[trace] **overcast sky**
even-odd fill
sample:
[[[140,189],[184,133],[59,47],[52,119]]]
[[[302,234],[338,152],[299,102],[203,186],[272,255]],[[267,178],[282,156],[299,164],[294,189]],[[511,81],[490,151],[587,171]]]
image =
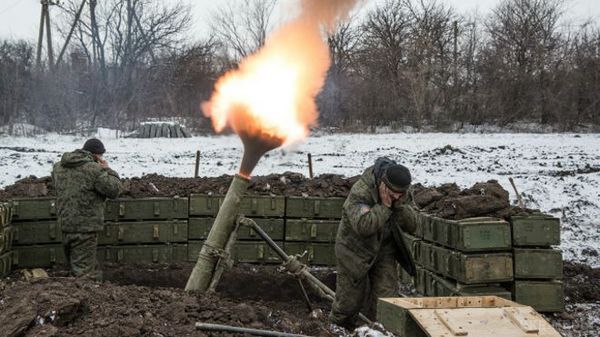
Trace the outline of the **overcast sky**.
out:
[[[40,13],[40,0],[0,0],[0,38],[28,39],[32,41],[36,39]],[[181,0],[192,7],[193,25],[190,36],[196,35],[200,37],[206,34],[208,17],[218,4],[228,0]],[[567,0],[567,20],[574,23],[590,20],[600,22],[600,0]],[[478,11],[481,15],[486,15],[501,0],[438,0],[453,7],[462,13]],[[286,8],[299,0],[279,0],[280,8],[277,15],[281,18],[287,12]],[[381,0],[363,0],[362,6],[372,6]],[[164,0],[165,3],[179,1],[177,0]],[[54,8],[50,11],[58,11],[58,8]]]

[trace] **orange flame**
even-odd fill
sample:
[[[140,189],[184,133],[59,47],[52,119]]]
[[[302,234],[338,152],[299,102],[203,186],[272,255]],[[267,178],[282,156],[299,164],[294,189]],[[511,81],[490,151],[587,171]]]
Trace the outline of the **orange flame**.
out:
[[[214,129],[219,133],[229,126],[238,134],[245,134],[254,137],[274,139],[278,141],[279,145],[292,143],[304,139],[308,134],[308,128],[316,123],[318,114],[315,98],[323,86],[327,70],[330,64],[329,51],[321,33],[324,26],[330,30],[335,21],[344,18],[358,0],[302,0],[299,16],[273,33],[268,39],[262,49],[242,61],[238,69],[228,72],[217,81],[211,100],[203,103],[201,108],[206,116],[211,118]]]

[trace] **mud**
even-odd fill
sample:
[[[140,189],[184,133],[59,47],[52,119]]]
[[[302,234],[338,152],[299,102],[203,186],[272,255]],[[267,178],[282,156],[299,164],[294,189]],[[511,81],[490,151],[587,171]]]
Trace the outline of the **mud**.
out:
[[[492,216],[507,219],[514,215],[531,213],[533,210],[519,208],[510,205],[509,198],[509,194],[496,180],[489,180],[491,181],[475,183],[472,187],[462,190],[454,183],[448,184],[444,184],[438,187],[425,187],[419,184],[415,185],[414,200],[418,207],[428,213],[442,218],[451,219],[462,219],[470,217],[487,216]]]
[[[582,303],[587,303],[591,302],[600,303],[600,268],[595,268],[582,264],[570,262],[566,262],[563,269],[565,284],[565,294],[567,302]]]
[[[216,293],[210,295],[188,294],[182,289],[193,264],[158,266],[125,266],[107,265],[103,266],[105,282],[101,283],[65,277],[66,273],[63,269],[50,270],[50,278],[26,281],[16,271],[8,279],[0,280],[0,336],[73,336],[77,335],[114,337],[125,336],[231,336],[227,334],[203,333],[194,329],[194,322],[215,323],[319,336],[336,336],[349,333],[342,330],[335,330],[327,322],[328,303],[311,296],[311,304],[318,310],[310,315],[294,277],[279,271],[277,266],[238,265],[224,274]],[[594,327],[586,311],[580,308],[596,307],[600,300],[599,295],[600,269],[567,262],[564,268],[567,309],[566,313],[545,315],[565,336],[593,336]],[[330,267],[312,270],[314,275],[333,288],[336,273]]]
[[[310,179],[298,173],[286,172],[287,173],[252,177],[248,190],[249,194],[266,195],[275,195],[333,197],[346,197],[358,177],[345,178],[339,175],[325,174]],[[121,196],[127,198],[182,196],[187,196],[193,193],[211,194],[225,194],[232,180],[232,176],[226,175],[217,177],[181,178],[163,176],[156,174],[151,174],[141,177],[135,177],[122,180],[124,191]],[[0,201],[18,197],[30,197],[53,196],[55,192],[50,177],[37,178],[33,176],[20,180],[0,191]]]
[[[9,279],[0,282],[0,327],[0,336],[73,336],[77,335],[96,336],[229,336],[230,334],[203,333],[194,329],[195,322],[214,323],[319,336],[333,336],[339,334],[331,330],[325,316],[329,309],[328,304],[312,297],[310,301],[318,314],[311,315],[292,276],[277,271],[276,267],[254,266],[238,266],[224,275],[216,294],[205,295],[185,293],[182,288],[173,286],[184,284],[192,265],[159,268],[127,267],[115,267],[105,266],[105,281],[101,283],[59,276],[63,271],[52,271],[50,278],[28,281],[19,278],[17,273],[13,273],[13,282]],[[333,271],[322,272],[324,282],[331,282]],[[156,284],[172,285],[172,287],[163,287]],[[154,277],[160,281],[150,281]]]

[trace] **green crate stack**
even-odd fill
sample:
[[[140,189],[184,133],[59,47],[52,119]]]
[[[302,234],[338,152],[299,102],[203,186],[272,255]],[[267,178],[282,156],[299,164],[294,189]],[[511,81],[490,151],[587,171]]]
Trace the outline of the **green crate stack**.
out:
[[[416,228],[414,235],[402,234],[405,245],[409,250],[418,270],[413,281],[416,291],[426,296],[450,296],[495,295],[510,299],[510,293],[505,284],[513,281],[513,261],[510,224],[503,220],[487,217],[465,219],[457,221],[438,218],[416,210],[408,206],[404,211],[405,216]]]
[[[239,214],[251,218],[276,242],[283,246],[285,227],[285,196],[269,196],[247,195],[240,202]],[[217,195],[191,194],[190,198],[189,215],[188,243],[189,247],[187,258],[191,263],[196,261],[203,243],[209,233],[224,197]],[[253,263],[281,263],[280,259],[250,227],[240,226],[237,232],[236,243],[234,247],[233,258],[236,262]]]
[[[288,197],[286,204],[285,245],[285,250],[288,254],[301,256],[300,260],[308,265],[331,266],[336,266],[334,244],[343,209],[344,198],[300,197]]]
[[[12,262],[14,267],[19,268],[49,267],[55,263],[60,263],[64,262],[64,255],[61,244],[62,238],[62,233],[56,219],[56,206],[55,199],[50,197],[44,197],[42,198],[23,198],[13,199],[10,203],[12,207],[11,215],[13,230],[13,251]]]
[[[562,252],[558,249],[552,247],[560,244],[560,219],[545,214],[535,213],[527,215],[514,216],[510,219],[512,230],[515,280],[512,285],[513,300],[519,303],[532,306],[536,310],[543,312],[560,312],[564,310],[564,302],[563,267]]]
[[[12,249],[13,243],[14,229],[11,225],[11,214],[12,208],[9,203],[0,203],[0,277],[3,277],[10,273],[12,269],[12,256],[13,258]]]
[[[163,264],[183,262],[187,256],[188,226],[188,218],[189,198],[176,197],[163,197],[132,199],[122,199],[110,200],[106,202],[104,230],[98,234],[99,247],[98,259],[104,262],[123,263],[154,263]]]

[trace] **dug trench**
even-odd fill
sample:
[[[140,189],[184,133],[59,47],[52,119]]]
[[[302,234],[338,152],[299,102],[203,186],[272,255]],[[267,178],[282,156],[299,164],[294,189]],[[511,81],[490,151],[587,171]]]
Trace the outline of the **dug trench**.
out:
[[[73,336],[77,335],[114,337],[123,336],[227,336],[232,334],[206,333],[193,329],[196,322],[214,323],[319,336],[339,336],[339,330],[333,330],[327,322],[329,304],[320,299],[308,288],[312,312],[308,308],[295,278],[273,266],[238,265],[224,274],[215,293],[207,295],[188,293],[183,290],[193,264],[158,266],[135,265],[127,266],[103,265],[104,282],[99,283],[88,280],[66,277],[66,271],[61,267],[49,270],[50,277],[26,280],[20,272],[15,272],[7,279],[0,281],[0,336]],[[335,275],[332,269],[320,269],[312,272],[331,288],[335,285]]]
[[[215,294],[203,295],[185,292],[183,288],[193,265],[185,264],[162,266],[134,265],[125,266],[108,264],[103,266],[104,281],[100,283],[88,280],[70,278],[62,266],[47,271],[51,277],[35,279],[25,279],[22,272],[16,271],[9,277],[0,282],[0,336],[14,337],[19,336],[74,336],[78,335],[115,337],[120,336],[232,336],[225,333],[206,333],[193,329],[196,322],[214,323],[318,336],[336,336],[350,333],[332,327],[326,320],[330,306],[309,290],[310,301],[314,310],[310,312],[294,277],[280,270],[279,266],[237,265],[223,275]],[[600,302],[600,270],[573,263],[566,263],[564,271],[567,304]],[[331,268],[312,269],[312,273],[329,286],[335,288],[335,271]],[[545,316],[551,321],[578,321],[577,317],[568,312],[564,314],[553,314]],[[582,326],[580,333],[573,336],[586,336],[586,326]]]

